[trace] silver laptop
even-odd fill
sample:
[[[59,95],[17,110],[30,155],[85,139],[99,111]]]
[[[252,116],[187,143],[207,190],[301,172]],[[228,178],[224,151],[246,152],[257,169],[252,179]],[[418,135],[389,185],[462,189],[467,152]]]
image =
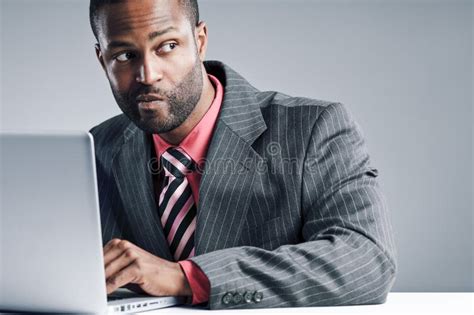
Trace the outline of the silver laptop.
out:
[[[107,299],[105,281],[93,139],[89,133],[85,132],[53,134],[33,134],[2,132],[0,136],[0,172],[1,176],[0,239],[0,310],[9,311],[121,313],[139,312],[177,305],[184,303],[184,297],[153,297],[138,295],[123,288],[111,298]]]

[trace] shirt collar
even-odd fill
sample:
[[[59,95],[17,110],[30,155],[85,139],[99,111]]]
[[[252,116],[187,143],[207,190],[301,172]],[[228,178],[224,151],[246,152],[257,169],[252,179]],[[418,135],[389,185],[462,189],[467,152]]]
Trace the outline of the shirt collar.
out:
[[[224,93],[222,84],[220,82],[215,76],[208,74],[209,78],[213,84],[215,89],[215,94],[214,99],[204,116],[181,142],[178,146],[182,149],[192,158],[194,162],[202,166],[207,153],[207,152],[220,109],[222,102]],[[159,158],[169,147],[176,146],[169,143],[158,134],[153,134],[153,139],[156,152]]]

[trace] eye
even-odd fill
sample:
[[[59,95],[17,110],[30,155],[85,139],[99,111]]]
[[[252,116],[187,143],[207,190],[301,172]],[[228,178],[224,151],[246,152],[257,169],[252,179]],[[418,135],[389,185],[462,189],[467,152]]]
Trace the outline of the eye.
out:
[[[115,60],[119,61],[120,62],[125,62],[135,57],[135,55],[133,53],[129,52],[125,52],[120,54],[116,56],[115,55]]]
[[[159,50],[161,52],[167,53],[170,52],[176,48],[177,44],[173,42],[169,43],[167,43],[160,47]]]

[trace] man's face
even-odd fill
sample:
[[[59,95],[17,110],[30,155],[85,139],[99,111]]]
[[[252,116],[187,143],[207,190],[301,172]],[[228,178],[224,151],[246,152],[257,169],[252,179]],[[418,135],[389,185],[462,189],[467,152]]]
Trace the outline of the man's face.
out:
[[[100,9],[99,14],[98,33],[99,47],[96,48],[98,57],[107,75],[114,96],[121,110],[140,128],[150,133],[163,133],[174,129],[182,124],[191,113],[200,99],[203,90],[202,53],[198,51],[195,34],[199,33],[199,28],[194,32],[189,20],[177,1],[163,0],[145,0],[141,1],[126,1],[122,3],[107,5]]]

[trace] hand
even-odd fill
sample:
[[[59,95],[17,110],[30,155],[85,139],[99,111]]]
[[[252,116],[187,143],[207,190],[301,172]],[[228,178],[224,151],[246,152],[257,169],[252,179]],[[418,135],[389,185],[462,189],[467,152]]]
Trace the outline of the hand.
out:
[[[192,296],[192,292],[186,277],[179,264],[162,259],[149,253],[128,241],[117,239],[113,239],[104,246],[104,259],[107,294],[111,293],[123,286],[133,284],[138,285],[145,293],[155,296]]]

